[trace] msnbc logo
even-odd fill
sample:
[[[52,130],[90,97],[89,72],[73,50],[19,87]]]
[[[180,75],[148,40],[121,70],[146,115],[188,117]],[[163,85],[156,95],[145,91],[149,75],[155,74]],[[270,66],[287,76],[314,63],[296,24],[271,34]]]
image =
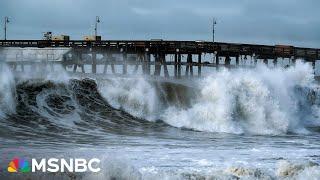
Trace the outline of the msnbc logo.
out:
[[[14,173],[17,172],[21,172],[25,173],[26,172],[30,172],[30,167],[28,161],[27,161],[23,159],[14,158],[9,164],[8,168],[8,172]]]
[[[35,159],[31,159],[31,164],[29,164],[29,162],[24,159],[14,158],[9,164],[8,168],[8,172],[12,173],[23,172],[21,173],[32,172],[40,171],[43,172],[85,172],[89,171],[94,172],[98,172],[102,169],[99,168],[100,160],[96,158],[95,158],[88,160],[82,158],[68,159],[69,160],[63,159],[52,158],[46,159],[41,159],[39,160]]]

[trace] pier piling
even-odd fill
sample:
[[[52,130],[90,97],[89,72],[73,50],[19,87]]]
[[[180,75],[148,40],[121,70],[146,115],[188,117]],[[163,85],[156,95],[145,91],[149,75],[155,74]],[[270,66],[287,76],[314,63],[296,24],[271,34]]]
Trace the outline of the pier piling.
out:
[[[92,73],[96,74],[97,72],[97,53],[96,52],[92,52]]]
[[[202,71],[201,73],[202,69],[200,68],[202,68],[201,64],[202,64],[201,60],[202,62],[202,54],[198,54],[198,76],[201,77],[201,75]]]
[[[197,67],[198,76],[202,75],[203,67],[216,67],[217,70],[220,65],[220,58],[224,60],[225,67],[243,66],[250,65],[257,65],[258,61],[269,66],[269,58],[276,67],[278,63],[286,64],[289,59],[289,65],[294,65],[297,59],[301,59],[311,63],[314,68],[316,68],[316,60],[320,58],[320,49],[312,48],[306,48],[283,45],[277,45],[273,46],[265,45],[247,44],[197,41],[168,41],[160,40],[140,41],[134,40],[130,41],[122,40],[118,41],[108,40],[107,41],[101,40],[97,41],[77,40],[56,41],[50,40],[0,40],[0,48],[19,48],[19,52],[23,52],[23,48],[33,48],[47,51],[47,57],[38,58],[36,54],[32,57],[27,57],[32,60],[23,59],[23,53],[14,55],[7,63],[13,70],[22,72],[26,70],[24,66],[29,66],[34,71],[48,69],[48,64],[53,72],[56,63],[60,63],[67,71],[69,66],[73,66],[72,72],[81,72],[85,73],[85,67],[91,66],[91,71],[86,73],[98,74],[99,67],[103,66],[103,73],[107,74],[108,65],[110,65],[112,74],[116,74],[116,66],[122,66],[122,75],[131,74],[133,73],[128,71],[128,66],[134,66],[134,73],[140,73],[139,68],[141,64],[142,70],[142,74],[151,75],[151,71],[156,76],[162,76],[169,77],[170,75],[168,70],[169,66],[174,68],[173,77],[181,78],[181,72],[185,67],[185,77],[194,76],[194,67]],[[59,48],[70,49],[60,58],[56,57],[54,53],[50,54],[54,48]],[[204,62],[202,58],[202,54],[210,54],[213,58],[212,62]],[[174,62],[168,59],[165,57],[174,57]],[[198,60],[194,62],[192,58],[198,56]],[[186,61],[181,57],[186,54]],[[101,61],[97,59],[101,56],[103,57]],[[230,60],[235,58],[235,62]],[[162,65],[164,70],[162,75]]]

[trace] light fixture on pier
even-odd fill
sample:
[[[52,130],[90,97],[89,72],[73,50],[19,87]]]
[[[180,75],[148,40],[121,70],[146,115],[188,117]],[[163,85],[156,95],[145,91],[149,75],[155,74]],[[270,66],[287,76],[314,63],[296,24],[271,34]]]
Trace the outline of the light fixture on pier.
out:
[[[178,54],[180,50],[177,48],[176,51]]]
[[[8,17],[6,16],[4,20],[4,33],[5,33],[4,37],[5,35],[4,40],[7,40],[7,24],[10,22]]]
[[[98,16],[96,16],[95,29],[95,36],[97,36],[97,33],[98,23],[100,23],[100,17]]]
[[[149,52],[149,48],[146,48],[145,51],[148,52]]]
[[[212,27],[213,29],[212,28],[213,35],[212,33],[213,43],[215,42],[215,26],[217,23],[216,18],[213,18],[213,23],[212,21],[213,25]]]

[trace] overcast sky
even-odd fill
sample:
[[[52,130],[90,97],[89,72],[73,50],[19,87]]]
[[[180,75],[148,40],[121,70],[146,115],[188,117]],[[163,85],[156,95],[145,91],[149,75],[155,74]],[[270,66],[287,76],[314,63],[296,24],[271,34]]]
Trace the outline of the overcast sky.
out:
[[[183,40],[212,40],[212,18],[216,17],[218,23],[216,27],[216,41],[269,44],[289,44],[299,46],[307,46],[320,48],[320,0],[0,0],[0,14],[3,26],[4,16],[9,16],[11,21],[8,28],[8,39],[42,39],[42,32],[51,31],[55,34],[65,34],[70,35],[72,39],[82,39],[83,35],[93,34],[94,28],[95,16],[100,16],[99,34],[105,39],[158,39]],[[3,28],[0,37],[4,37]]]

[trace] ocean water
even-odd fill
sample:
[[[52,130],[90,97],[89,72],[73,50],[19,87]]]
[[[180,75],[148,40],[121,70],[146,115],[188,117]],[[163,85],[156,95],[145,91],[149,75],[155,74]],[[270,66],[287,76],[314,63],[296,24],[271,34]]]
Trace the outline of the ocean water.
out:
[[[312,67],[299,61],[295,66],[288,68],[268,68],[262,65],[254,69],[221,69],[198,79],[182,80],[168,80],[148,78],[143,76],[125,77],[86,77],[69,74],[61,70],[47,74],[33,72],[23,76],[18,75],[2,64],[0,75],[0,136],[1,168],[0,179],[160,179],[320,179],[320,90],[318,82],[314,80]],[[97,173],[7,173],[7,166],[12,157],[35,158],[101,158],[101,171]]]

